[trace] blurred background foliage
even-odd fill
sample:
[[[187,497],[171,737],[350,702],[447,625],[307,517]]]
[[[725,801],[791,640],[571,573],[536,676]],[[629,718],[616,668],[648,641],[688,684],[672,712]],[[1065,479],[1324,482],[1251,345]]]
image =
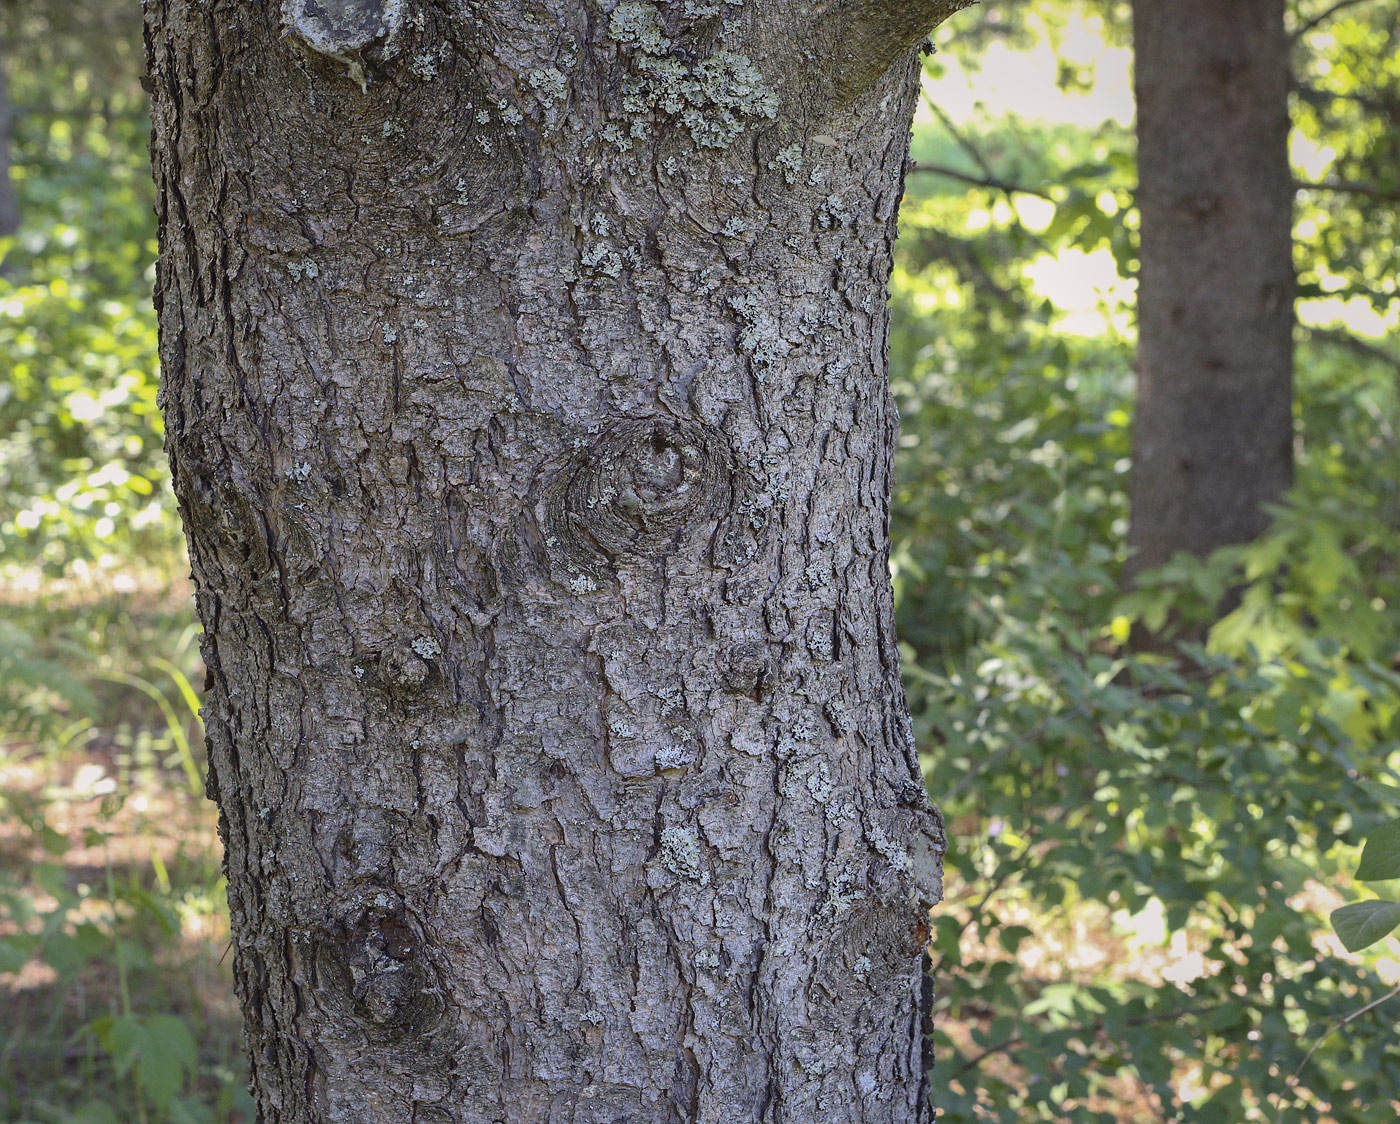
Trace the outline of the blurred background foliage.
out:
[[[932,792],[950,822],[949,898],[934,921],[938,1101],[945,1121],[1381,1122],[1400,1113],[1400,950],[1394,938],[1348,955],[1325,923],[1333,907],[1372,896],[1352,883],[1362,840],[1395,821],[1400,802],[1400,428],[1397,266],[1400,244],[1400,0],[1295,0],[1291,7],[1298,317],[1296,484],[1260,540],[1201,559],[1181,555],[1125,592],[1136,225],[1128,5],[1107,0],[984,2],[940,29],[918,120],[893,286],[892,387],[903,414],[892,557],[911,706]],[[212,812],[199,791],[198,656],[181,542],[162,453],[151,291],[154,232],[136,0],[0,0],[0,51],[13,113],[12,173],[21,221],[0,276],[0,1042],[0,1120],[85,1123],[252,1121],[224,952],[228,937]]]

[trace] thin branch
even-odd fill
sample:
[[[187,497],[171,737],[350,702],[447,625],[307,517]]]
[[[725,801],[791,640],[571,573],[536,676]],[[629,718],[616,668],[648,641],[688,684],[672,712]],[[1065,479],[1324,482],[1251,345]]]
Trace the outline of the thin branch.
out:
[[[981,151],[958,127],[947,112],[924,91],[924,102],[932,113],[957,144],[977,165],[988,178],[995,178],[993,170]]]
[[[909,170],[913,173],[938,175],[972,185],[1000,191],[1010,194],[1016,193],[1030,195],[1053,202],[1052,196],[1047,192],[1015,183],[991,176],[978,176],[943,165],[923,164],[916,164]]]
[[[1393,354],[1384,347],[1343,330],[1334,328],[1312,328],[1307,330],[1309,339],[1357,354],[1366,359],[1382,363],[1400,376],[1400,356]],[[1393,445],[1396,436],[1388,420],[1372,405],[1367,405],[1367,411],[1372,417],[1385,440]],[[1393,779],[1400,781],[1400,772],[1383,765],[1383,771]]]
[[[1383,201],[1400,202],[1400,189],[1390,188],[1358,181],[1347,181],[1343,180],[1314,182],[1299,180],[1294,180],[1295,189],[1357,194]]]
[[[1315,1041],[1295,1070],[1289,1077],[1285,1083],[1286,1088],[1291,1089],[1297,1086],[1299,1075],[1318,1048],[1331,1036],[1361,1016],[1400,994],[1400,984],[1392,990],[1341,1019]],[[1282,1119],[1283,1106],[1280,1094],[1278,1110],[1276,1114],[1276,1124]]]
[[[1377,91],[1335,91],[1300,83],[1295,80],[1291,84],[1291,88],[1301,100],[1310,105],[1317,106],[1336,101],[1347,102],[1358,106],[1367,111],[1376,113],[1392,120],[1400,119],[1400,100],[1379,96]]]
[[[1225,1005],[1220,1002],[1146,1015],[1130,1017],[1122,1022],[1126,1026],[1142,1026],[1171,1021],[1190,1015],[1207,1014]],[[1025,1042],[1025,1035],[1018,1034],[986,1048],[963,1064],[950,1078],[956,1078],[979,1065],[990,1056],[1005,1052]],[[1104,1031],[1106,1024],[1102,1018],[1089,1023],[1083,1023],[1070,1028],[1062,1028],[1084,1036],[1096,1035]]]
[[[1368,2],[1368,0],[1335,0],[1334,3],[1293,30],[1290,34],[1291,41],[1296,41],[1328,20],[1344,9]]]
[[[1310,338],[1356,353],[1364,357],[1381,362],[1400,373],[1400,357],[1393,354],[1381,346],[1358,337],[1348,332],[1337,329],[1321,328],[1309,328],[1308,333]]]

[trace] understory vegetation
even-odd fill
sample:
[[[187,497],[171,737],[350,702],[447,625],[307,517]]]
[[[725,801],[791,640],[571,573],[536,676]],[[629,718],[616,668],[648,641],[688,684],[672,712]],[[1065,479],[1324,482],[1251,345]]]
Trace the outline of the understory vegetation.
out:
[[[1400,1115],[1400,949],[1394,936],[1349,953],[1327,920],[1343,904],[1398,897],[1355,878],[1362,845],[1400,817],[1400,354],[1395,345],[1400,177],[1400,2],[1346,4],[1296,38],[1294,117],[1299,180],[1353,185],[1300,192],[1295,255],[1302,284],[1297,379],[1297,483],[1261,539],[1202,560],[1181,556],[1124,591],[1132,403],[1133,149],[1130,120],[1026,117],[989,103],[956,114],[944,98],[966,70],[991,93],[995,60],[1042,56],[1069,104],[1107,77],[1093,63],[1123,49],[1124,4],[1037,0],[1010,11],[994,5],[942,29],[916,134],[893,288],[892,387],[903,417],[893,517],[893,570],[910,703],[931,794],[949,821],[948,898],[932,919],[931,959],[938,990],[935,1081],[943,1122],[1168,1121],[1375,1124]],[[197,690],[203,675],[180,533],[161,446],[152,286],[155,247],[135,4],[1,6],[14,125],[13,173],[23,222],[0,275],[0,1087],[0,1121],[52,1124],[250,1124],[213,809],[204,798]],[[1332,4],[1299,2],[1292,23],[1300,30]]]

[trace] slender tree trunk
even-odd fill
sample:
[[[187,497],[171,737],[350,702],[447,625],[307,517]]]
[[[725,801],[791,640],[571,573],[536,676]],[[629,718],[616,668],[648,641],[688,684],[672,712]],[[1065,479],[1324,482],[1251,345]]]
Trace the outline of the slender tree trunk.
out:
[[[221,806],[237,971],[259,1108],[265,1122],[909,1122],[926,1119],[924,918],[940,892],[942,823],[927,803],[904,709],[887,576],[887,501],[896,418],[886,388],[886,284],[922,35],[959,2],[913,3],[883,38],[853,36],[867,6],[706,3],[460,2],[147,0],[161,244],[158,284],[168,442],[206,633],[210,783]]]
[[[1141,228],[1138,375],[1132,501],[1133,570],[1157,565],[1179,550],[1200,554],[1257,536],[1268,523],[1262,505],[1281,497],[1292,479],[1292,344],[1294,278],[1291,259],[1292,184],[1287,152],[1289,63],[1283,0],[1180,0],[1135,0],[1134,23]]]
[[[12,148],[12,111],[5,72],[5,41],[0,38],[0,239],[10,238],[17,232],[19,224],[18,203],[11,176]],[[8,255],[4,248],[0,248],[0,276],[7,276],[10,271],[7,261]]]

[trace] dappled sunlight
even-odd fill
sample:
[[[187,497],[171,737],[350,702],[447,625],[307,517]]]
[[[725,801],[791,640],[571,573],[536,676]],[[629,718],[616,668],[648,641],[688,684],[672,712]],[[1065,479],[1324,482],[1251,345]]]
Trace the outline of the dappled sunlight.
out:
[[[1055,326],[1065,333],[1092,337],[1110,334],[1127,339],[1133,333],[1135,282],[1120,278],[1112,253],[1104,248],[1086,252],[1070,247],[1055,255],[1041,255],[1025,264],[1024,274],[1035,294],[1051,301],[1056,309]]]
[[[1101,16],[1079,12],[1066,12],[1054,27],[1037,15],[1029,20],[1034,45],[1022,50],[1001,42],[993,42],[974,60],[939,58],[942,75],[928,80],[926,87],[936,105],[958,120],[970,120],[979,109],[1029,120],[1050,120],[1092,130],[1107,120],[1129,127],[1134,117],[1130,49],[1105,46]],[[926,106],[916,118],[916,129],[934,123]],[[1061,84],[1067,73],[1074,75],[1067,89]]]

